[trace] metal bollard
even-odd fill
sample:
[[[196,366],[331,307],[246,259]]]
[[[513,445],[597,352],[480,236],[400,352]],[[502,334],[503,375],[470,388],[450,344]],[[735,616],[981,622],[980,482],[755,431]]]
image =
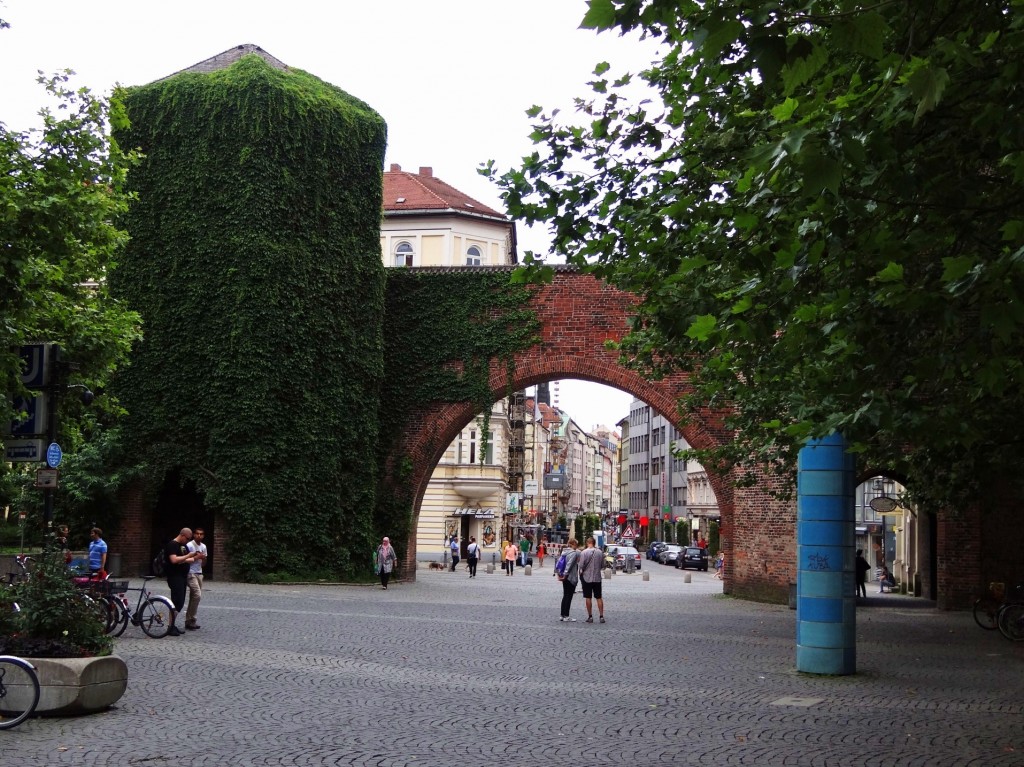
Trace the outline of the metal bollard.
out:
[[[491,574],[495,571],[495,567],[493,563],[490,563],[486,565],[486,572],[487,574]]]
[[[692,577],[690,573],[686,572],[684,575],[684,583],[691,583],[691,579]]]
[[[650,574],[648,571],[644,571],[642,575],[642,580],[646,582],[650,582]]]
[[[524,570],[524,575],[528,576],[532,575],[532,567],[531,565],[527,565],[523,568]]]

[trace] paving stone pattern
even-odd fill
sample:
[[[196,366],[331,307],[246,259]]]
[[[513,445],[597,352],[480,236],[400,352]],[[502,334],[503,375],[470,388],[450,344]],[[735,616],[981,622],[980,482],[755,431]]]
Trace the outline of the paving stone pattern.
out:
[[[268,765],[478,766],[645,765],[866,765],[880,767],[942,765],[1024,766],[1024,648],[977,627],[968,613],[941,612],[922,600],[873,593],[858,609],[858,674],[834,679],[795,672],[795,611],[726,598],[711,574],[693,573],[688,585],[679,571],[645,562],[652,579],[620,574],[604,583],[608,624],[586,624],[581,593],[574,599],[575,624],[558,622],[561,588],[547,569],[508,576],[420,570],[417,583],[380,586],[260,586],[209,580],[200,613],[201,629],[179,638],[149,639],[132,626],[116,644],[129,666],[129,690],[113,711],[81,718],[33,720],[0,735],[4,763],[24,767],[58,765]]]

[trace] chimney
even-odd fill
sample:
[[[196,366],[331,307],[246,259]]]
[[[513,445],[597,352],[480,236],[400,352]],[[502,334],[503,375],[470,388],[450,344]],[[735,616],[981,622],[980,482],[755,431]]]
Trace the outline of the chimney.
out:
[[[400,165],[396,163],[392,163],[390,166],[390,172],[401,172],[401,167]]]
[[[419,167],[419,175],[427,177],[432,177],[433,175],[432,171],[432,167]]]

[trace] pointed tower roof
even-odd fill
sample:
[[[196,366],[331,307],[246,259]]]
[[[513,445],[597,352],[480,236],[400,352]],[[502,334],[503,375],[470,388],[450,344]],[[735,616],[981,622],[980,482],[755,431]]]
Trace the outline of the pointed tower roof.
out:
[[[221,53],[159,79],[154,82],[159,82],[183,73],[208,73],[227,68],[246,55],[255,54],[261,57],[272,67],[284,71],[288,70],[288,66],[265,51],[255,44],[248,43],[238,45]]]

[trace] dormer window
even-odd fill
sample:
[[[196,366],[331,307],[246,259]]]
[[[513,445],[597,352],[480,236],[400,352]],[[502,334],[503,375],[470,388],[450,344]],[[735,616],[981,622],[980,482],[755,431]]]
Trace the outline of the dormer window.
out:
[[[412,245],[407,241],[400,241],[396,246],[394,252],[395,262],[395,266],[403,267],[401,266],[409,267],[413,266],[414,256],[414,250]]]
[[[466,264],[469,266],[478,266],[482,265],[482,251],[477,245],[472,245],[467,248],[466,255]]]

